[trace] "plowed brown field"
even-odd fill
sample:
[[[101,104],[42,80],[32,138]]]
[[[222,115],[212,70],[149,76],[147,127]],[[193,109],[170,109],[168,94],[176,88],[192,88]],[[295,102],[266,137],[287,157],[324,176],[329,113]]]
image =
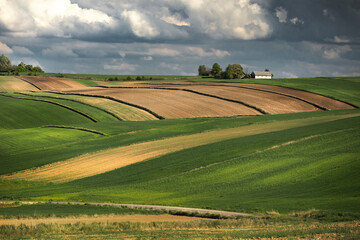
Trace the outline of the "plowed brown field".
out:
[[[20,78],[33,84],[42,90],[51,90],[72,89],[78,89],[85,88],[85,86],[79,83],[78,82],[63,78],[55,77],[32,76],[21,76]]]
[[[234,100],[243,102],[261,109],[266,112],[272,114],[277,114],[298,112],[321,111],[312,105],[300,100],[293,98],[281,95],[268,92],[264,92],[250,89],[240,88],[229,86],[208,86],[204,85],[200,86],[184,85],[179,87],[181,88],[191,90],[202,93],[214,95],[220,97]],[[175,88],[179,88],[178,86],[169,86],[167,87]]]
[[[114,89],[104,89],[98,90],[94,89],[89,91],[84,90],[80,91],[66,91],[74,93],[80,92],[86,94],[108,96],[146,108],[166,118],[182,118],[205,117],[235,116],[238,115],[262,115],[259,111],[238,103],[231,102],[223,100],[182,91],[152,89],[116,88]]]
[[[279,93],[295,97],[295,98],[299,98],[317,105],[330,110],[349,109],[353,109],[354,107],[346,103],[318,94],[300,90],[278,86],[272,85],[259,84],[241,83],[223,83],[205,82],[199,83],[181,82],[177,82],[179,83],[167,85],[160,84],[141,85],[144,86],[161,87],[186,88],[189,86],[200,86],[198,85],[205,86],[203,85],[216,87],[220,86],[239,87],[252,88],[261,90],[270,91],[275,93]]]

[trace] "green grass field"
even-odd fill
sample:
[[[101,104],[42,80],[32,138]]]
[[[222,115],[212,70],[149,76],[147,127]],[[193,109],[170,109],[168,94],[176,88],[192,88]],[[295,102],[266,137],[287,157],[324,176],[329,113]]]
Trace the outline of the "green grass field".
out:
[[[192,207],[234,211],[270,216],[271,220],[264,219],[259,222],[234,222],[229,225],[221,220],[218,227],[209,223],[201,225],[179,225],[177,230],[172,230],[176,225],[159,225],[152,228],[152,236],[163,238],[176,235],[183,239],[193,234],[192,226],[208,230],[198,235],[203,238],[214,236],[239,238],[244,237],[287,237],[291,236],[314,237],[317,233],[330,234],[336,233],[350,237],[359,236],[359,229],[350,222],[360,220],[360,109],[257,116],[247,116],[216,118],[175,119],[152,121],[121,121],[105,111],[104,105],[87,102],[80,97],[43,93],[39,94],[28,92],[31,96],[14,93],[4,93],[0,98],[0,200],[66,201],[130,203]],[[64,183],[54,183],[43,181],[6,180],[5,176],[15,172],[31,169],[85,155],[90,155],[100,151],[152,141],[172,138],[215,130],[219,132],[233,128],[253,129],[254,133],[175,151],[104,173]],[[36,234],[51,239],[66,233],[80,239],[82,235],[77,235],[79,229],[83,227],[85,234],[95,234],[99,239],[105,236],[116,238],[134,236],[150,237],[146,231],[150,225],[123,225],[77,225],[64,227],[60,232],[56,226],[0,228],[0,236],[18,236]],[[360,78],[316,78],[312,79],[284,79],[262,80],[258,83],[276,84],[316,92],[360,106],[359,90]],[[89,215],[114,213],[119,214],[125,209],[104,208],[92,206],[56,206],[44,204],[7,209],[0,207],[0,215],[4,217],[34,216],[69,216],[84,213]],[[75,109],[99,121],[95,122],[78,113],[48,102],[33,100],[46,100]],[[314,221],[301,218],[310,209],[316,221],[323,221],[317,228],[313,228]],[[268,125],[284,127],[269,129],[265,131],[256,131]],[[350,226],[332,225],[337,221],[347,221]],[[122,235],[116,232],[116,228],[124,230]],[[227,233],[222,229],[238,229]],[[187,80],[196,81],[195,77]]]

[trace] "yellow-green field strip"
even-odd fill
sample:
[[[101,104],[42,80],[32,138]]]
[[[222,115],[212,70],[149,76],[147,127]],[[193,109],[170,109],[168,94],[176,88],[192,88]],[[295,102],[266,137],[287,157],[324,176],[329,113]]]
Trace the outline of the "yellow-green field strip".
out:
[[[148,112],[137,108],[108,99],[102,98],[83,96],[65,94],[63,98],[55,96],[57,93],[42,92],[36,91],[30,91],[37,94],[36,95],[28,94],[32,96],[47,97],[52,98],[72,101],[85,104],[86,105],[100,109],[113,116],[120,120],[127,121],[137,121],[152,120],[156,120],[158,119]]]
[[[0,76],[0,90],[8,92],[8,91],[12,92],[11,91],[29,90],[33,90],[38,89],[37,87],[30,83],[22,80],[23,79],[16,78],[12,76]]]
[[[241,137],[277,131],[306,126],[348,118],[360,116],[360,114],[350,114],[339,116],[327,116],[293,120],[269,122],[261,124],[256,124],[233,128],[215,130],[194,134],[135,144],[98,152],[98,153],[85,155],[67,160],[46,165],[38,168],[26,170],[7,175],[2,175],[0,179],[13,180],[42,181],[47,181],[57,183],[67,182],[96,175],[110,171],[153,158],[181,150],[226,140]]]
[[[89,115],[82,112],[78,110],[62,104],[55,102],[54,102],[47,100],[31,98],[19,97],[4,94],[0,94],[2,96],[3,96],[16,99],[25,100],[36,101],[43,102],[59,106],[60,107],[67,109],[83,116],[89,119],[94,122],[98,122],[98,120]]]
[[[82,102],[83,101],[78,101],[73,99],[65,98],[50,96],[44,96],[36,94],[37,95],[33,94],[23,93],[19,92],[15,92],[15,93],[20,94],[26,96],[44,98],[49,98],[54,99],[65,100],[78,103],[81,104],[95,108],[108,114],[121,121],[122,121],[122,119],[116,115],[111,112],[108,111],[102,108],[86,103]]]
[[[87,97],[100,98],[101,98],[110,100],[136,108],[147,112],[153,116],[158,120],[165,119],[165,118],[145,107],[134,104],[117,99],[109,96],[97,95],[86,94],[80,93],[68,93],[52,91],[45,91],[45,92],[63,95],[83,96]]]

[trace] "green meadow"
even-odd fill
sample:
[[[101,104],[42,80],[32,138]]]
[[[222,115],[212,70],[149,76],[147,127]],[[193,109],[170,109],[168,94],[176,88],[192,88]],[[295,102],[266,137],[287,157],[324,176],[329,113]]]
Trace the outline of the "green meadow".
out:
[[[190,235],[192,227],[206,230],[198,237],[285,237],[289,236],[314,237],[318,233],[330,234],[337,233],[350,237],[358,236],[358,228],[349,223],[360,220],[360,109],[254,116],[246,116],[214,118],[175,119],[144,121],[128,121],[119,119],[110,114],[100,105],[87,103],[78,97],[45,93],[23,92],[28,95],[10,92],[0,94],[0,200],[21,200],[49,201],[49,204],[25,205],[14,208],[0,208],[1,218],[20,217],[76,216],[83,214],[159,214],[151,211],[92,206],[52,205],[50,201],[127,203],[202,208],[250,213],[272,218],[268,220],[239,220],[231,223],[221,219],[216,223],[197,223],[193,225],[158,225],[151,228],[148,224],[129,225],[74,225],[65,227],[60,230],[55,226],[31,227],[0,227],[0,236],[15,236],[39,234],[45,238],[55,238],[65,232],[79,238],[83,235],[76,235],[81,227],[86,234],[94,234],[102,238],[106,232],[114,237],[149,236],[147,230],[152,229],[154,237],[165,238],[173,234],[184,240]],[[58,183],[17,180],[6,180],[5,176],[15,172],[31,169],[85,155],[129,145],[216,130],[244,127],[253,126],[254,134],[223,140],[208,144],[184,149],[158,156],[108,172],[64,183]],[[311,79],[285,79],[261,80],[255,82],[297,88],[322,94],[360,106],[359,90],[360,78],[315,78]],[[270,123],[285,126],[283,130],[271,129],[263,134],[255,131]],[[225,232],[219,229],[233,228],[238,229],[250,226],[251,231],[241,231]],[[314,220],[326,222],[316,230],[312,225]],[[332,224],[346,220],[350,225],[346,227]],[[76,75],[81,81],[86,81],[87,75]],[[115,233],[117,229],[122,229],[123,233]],[[56,235],[46,235],[47,230]],[[197,81],[194,77],[186,80]],[[197,79],[202,82],[210,79]],[[294,125],[294,122],[307,124]],[[266,233],[259,230],[266,228]]]

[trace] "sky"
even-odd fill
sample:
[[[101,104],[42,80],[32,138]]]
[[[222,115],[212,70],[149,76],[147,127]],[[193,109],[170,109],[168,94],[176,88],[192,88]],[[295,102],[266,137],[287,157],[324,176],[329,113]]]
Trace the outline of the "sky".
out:
[[[130,0],[0,0],[0,54],[4,54],[10,58],[13,64],[24,63],[41,66],[46,72],[136,75],[196,75],[199,65],[211,66],[217,61],[225,71],[227,64],[240,63],[247,72],[269,70],[278,78],[333,76],[360,76],[360,0]]]

